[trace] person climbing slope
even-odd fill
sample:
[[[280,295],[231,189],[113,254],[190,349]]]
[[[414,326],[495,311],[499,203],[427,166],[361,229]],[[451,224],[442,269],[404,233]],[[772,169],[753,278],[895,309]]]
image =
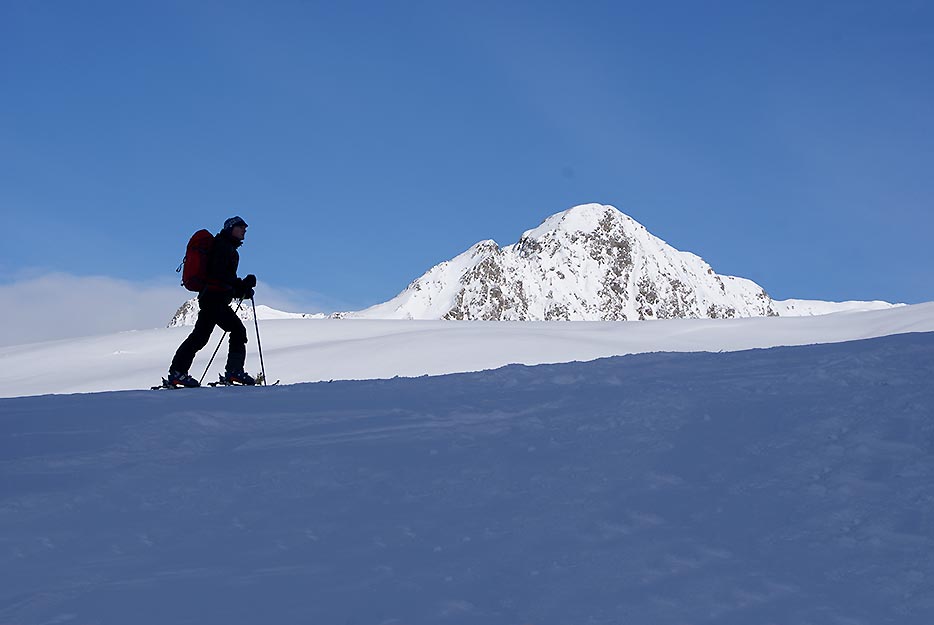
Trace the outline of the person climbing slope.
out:
[[[250,274],[242,279],[237,276],[239,261],[238,248],[243,244],[248,224],[238,215],[225,220],[222,230],[214,236],[213,243],[206,252],[203,285],[199,291],[198,299],[200,309],[194,329],[178,348],[169,368],[168,384],[175,387],[197,387],[201,384],[188,373],[197,352],[207,344],[216,325],[229,333],[229,350],[223,382],[228,384],[245,385],[254,385],[257,381],[244,370],[246,354],[247,333],[244,325],[230,305],[233,299],[253,299],[256,282],[256,275]]]

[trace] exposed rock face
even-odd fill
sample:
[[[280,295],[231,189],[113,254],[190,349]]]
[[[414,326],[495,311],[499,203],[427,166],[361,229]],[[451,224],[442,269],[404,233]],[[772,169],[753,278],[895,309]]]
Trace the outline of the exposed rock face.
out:
[[[196,321],[200,307],[197,298],[192,298],[183,303],[176,312],[166,327],[193,326]]]
[[[539,227],[526,232],[516,244],[501,248],[493,241],[480,242],[456,258],[432,268],[393,300],[356,313],[346,313],[347,317],[476,320],[618,320],[771,316],[778,314],[769,295],[754,282],[741,278],[719,275],[700,257],[676,250],[648,232],[644,227],[611,206],[591,204],[576,207],[546,219]]]

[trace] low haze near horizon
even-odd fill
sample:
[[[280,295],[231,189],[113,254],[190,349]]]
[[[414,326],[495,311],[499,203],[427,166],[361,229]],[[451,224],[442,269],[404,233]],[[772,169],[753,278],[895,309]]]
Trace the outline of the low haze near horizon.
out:
[[[0,288],[36,336],[58,322],[29,312],[75,299],[113,311],[122,319],[166,319],[186,297],[174,273],[189,234],[203,226],[217,231],[224,218],[239,213],[251,224],[240,267],[259,276],[267,303],[308,312],[358,309],[389,299],[433,265],[488,237],[509,245],[549,215],[586,202],[610,203],[677,248],[699,254],[720,273],[751,278],[777,299],[875,299],[912,303],[934,300],[931,247],[934,144],[934,6],[916,2],[749,3],[519,2],[514,3],[234,2],[12,2],[0,5],[0,204],[7,236],[0,257]]]

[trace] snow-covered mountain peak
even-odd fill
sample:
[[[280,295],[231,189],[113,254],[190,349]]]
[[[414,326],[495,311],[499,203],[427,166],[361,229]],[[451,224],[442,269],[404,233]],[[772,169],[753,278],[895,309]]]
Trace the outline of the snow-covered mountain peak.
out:
[[[595,203],[590,203],[576,206],[546,218],[539,226],[524,233],[519,241],[530,239],[537,240],[550,235],[554,236],[563,233],[571,235],[578,234],[591,234],[601,230],[607,231],[616,226],[628,230],[645,229],[642,225],[612,206]]]
[[[473,245],[467,252],[473,258],[486,255],[499,249],[497,242],[491,239],[486,239],[488,240],[481,241]]]
[[[812,306],[778,307],[760,285],[746,279],[719,275],[700,256],[677,250],[649,232],[644,226],[612,206],[592,203],[576,206],[546,218],[538,227],[525,231],[517,243],[501,248],[492,240],[481,241],[454,258],[433,267],[392,300],[359,312],[338,314],[347,317],[407,319],[502,320],[622,320],[749,317],[794,314],[796,310],[817,310]]]
[[[613,206],[592,203],[577,206],[549,217],[536,228],[525,232],[513,249],[524,256],[547,253],[568,257],[583,250],[585,254],[596,260],[608,260],[613,258],[628,265],[632,260],[631,252],[635,249],[665,262],[686,262],[699,265],[702,271],[712,273],[710,267],[699,257],[691,253],[678,251],[651,233],[641,224]]]
[[[525,232],[516,244],[500,248],[492,240],[482,241],[450,261],[439,263],[391,301],[346,316],[379,318],[491,320],[618,320],[687,317],[702,318],[775,315],[769,296],[752,281],[720,277],[701,258],[676,250],[648,232],[642,225],[610,205],[583,204],[548,217],[538,227]]]

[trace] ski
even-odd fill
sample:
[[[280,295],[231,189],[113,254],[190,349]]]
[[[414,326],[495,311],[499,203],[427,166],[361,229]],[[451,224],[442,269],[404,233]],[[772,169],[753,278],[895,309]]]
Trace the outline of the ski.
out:
[[[183,385],[176,385],[169,383],[167,379],[163,377],[161,385],[152,386],[150,390],[171,390],[193,388],[200,388],[198,387],[187,387]]]
[[[274,383],[268,384],[264,384],[262,374],[257,377],[255,385],[248,385],[232,383],[227,382],[221,374],[216,382],[209,382],[206,386],[214,388],[218,387],[241,386],[276,386],[280,384],[280,380],[277,379]],[[194,388],[204,388],[204,386],[188,387],[181,385],[174,385],[168,382],[167,378],[162,378],[162,384],[150,387],[151,390],[172,390]]]
[[[209,382],[208,386],[214,387],[233,386],[241,387],[242,386],[275,386],[279,384],[280,380],[276,380],[273,384],[265,384],[264,379],[262,374],[257,375],[255,384],[251,385],[234,383],[228,382],[223,375],[219,374],[219,379],[214,382]]]
[[[207,383],[207,386],[214,388],[223,387],[267,387],[276,386],[280,384],[280,380],[276,380],[274,383],[264,384],[247,385],[241,384],[233,384],[220,381]]]

